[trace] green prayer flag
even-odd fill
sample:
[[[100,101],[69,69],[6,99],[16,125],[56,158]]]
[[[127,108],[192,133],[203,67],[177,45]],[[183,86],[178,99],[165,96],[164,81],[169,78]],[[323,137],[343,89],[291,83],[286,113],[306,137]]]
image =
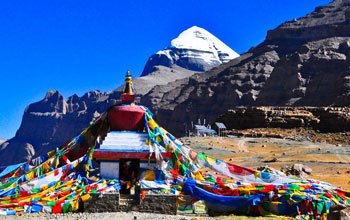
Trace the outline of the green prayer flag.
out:
[[[206,155],[202,153],[198,153],[197,158],[204,160],[205,160],[206,156]]]
[[[40,188],[36,187],[37,188],[33,188],[31,191],[32,193],[36,193],[40,192]]]
[[[289,190],[298,191],[300,190],[300,187],[299,186],[295,184],[291,184],[291,187],[290,185]]]
[[[55,206],[56,205],[56,201],[49,201],[45,203],[47,204],[45,205],[50,206]]]
[[[62,212],[65,213],[69,212],[73,209],[71,209],[71,204],[69,203],[65,203],[62,207]]]

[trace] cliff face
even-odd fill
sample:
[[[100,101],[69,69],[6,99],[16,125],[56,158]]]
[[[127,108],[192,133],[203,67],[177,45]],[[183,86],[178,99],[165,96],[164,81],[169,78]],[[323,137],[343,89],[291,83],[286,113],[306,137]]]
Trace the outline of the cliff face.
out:
[[[327,5],[318,7],[311,13],[303,17],[284,23],[277,28],[268,32],[266,40],[268,41],[285,40],[298,40],[305,41],[314,40],[333,37],[347,37],[349,34],[349,29],[345,29],[349,27],[350,9],[350,0],[334,0],[333,2]]]
[[[24,161],[30,159],[34,156],[40,155],[50,150],[60,146],[86,128],[93,119],[97,117],[110,106],[116,103],[120,93],[116,92],[108,93],[102,93],[98,91],[92,91],[85,94],[81,97],[74,95],[66,99],[57,91],[51,90],[46,95],[43,100],[32,104],[27,107],[24,113],[21,124],[15,136],[0,145],[0,155],[2,159],[0,165],[4,165]]]
[[[156,114],[160,123],[172,120],[176,123],[166,124],[169,130],[175,131],[178,136],[184,134],[184,123],[189,123],[203,117],[212,122],[220,114],[227,110],[236,106],[252,106],[267,105],[290,106],[348,106],[350,102],[349,98],[350,92],[350,62],[349,58],[350,48],[350,0],[336,0],[328,5],[318,8],[313,12],[302,18],[287,22],[268,32],[265,41],[241,56],[226,64],[200,75],[196,74],[188,79],[171,83],[165,87],[156,87],[142,99]]]

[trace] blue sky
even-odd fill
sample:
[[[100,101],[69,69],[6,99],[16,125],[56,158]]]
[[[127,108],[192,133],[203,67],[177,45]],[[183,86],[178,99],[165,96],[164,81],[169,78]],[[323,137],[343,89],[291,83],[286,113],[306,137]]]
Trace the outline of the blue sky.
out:
[[[109,91],[121,84],[125,71],[129,68],[135,77],[141,74],[144,65],[150,55],[161,49],[165,48],[180,32],[194,25],[204,28],[216,36],[237,52],[242,53],[261,42],[265,38],[267,30],[275,28],[281,23],[304,15],[312,11],[316,7],[330,2],[330,0],[252,0],[198,1],[194,0],[178,1],[152,1],[74,0],[49,0],[26,1],[13,0],[9,1],[0,1],[0,75],[1,79],[0,94],[0,137],[7,138],[13,137],[20,124],[25,107],[30,103],[41,100],[49,89],[56,89],[66,97],[75,94],[82,95],[89,90],[98,89],[102,91]]]

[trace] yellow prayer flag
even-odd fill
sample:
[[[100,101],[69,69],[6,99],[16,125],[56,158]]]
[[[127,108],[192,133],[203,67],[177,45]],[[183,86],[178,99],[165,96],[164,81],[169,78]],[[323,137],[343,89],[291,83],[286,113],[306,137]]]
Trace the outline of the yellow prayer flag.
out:
[[[55,155],[56,151],[57,150],[53,150],[47,153],[47,154],[49,158]]]
[[[256,177],[254,178],[259,178],[260,176],[260,171],[255,171],[254,176]]]
[[[132,187],[131,181],[127,181],[126,184],[126,188],[129,189]]]
[[[34,177],[34,170],[29,171],[26,175],[25,173],[25,176],[27,180],[32,180]]]
[[[81,198],[83,202],[88,201],[86,200],[90,199],[91,196],[88,194],[86,194],[81,197]]]
[[[200,171],[197,171],[195,172],[194,173],[195,176],[193,177],[197,180],[204,181],[205,180],[202,175]]]
[[[153,130],[157,127],[158,127],[157,123],[152,119],[151,118],[148,122],[148,124],[149,128]]]
[[[79,204],[77,200],[73,200],[71,203],[72,211],[77,211],[79,208]]]
[[[146,172],[145,170],[145,178],[144,176],[145,180],[154,181],[155,179],[155,172],[151,170],[147,170]]]
[[[174,164],[174,169],[176,169],[176,170],[180,168],[181,164],[182,163],[178,160],[176,160]]]
[[[42,165],[44,174],[45,173],[46,173],[50,171],[49,161],[44,162]]]
[[[211,158],[212,157],[207,157],[206,159],[209,164],[209,165],[213,165],[215,163],[215,159]]]

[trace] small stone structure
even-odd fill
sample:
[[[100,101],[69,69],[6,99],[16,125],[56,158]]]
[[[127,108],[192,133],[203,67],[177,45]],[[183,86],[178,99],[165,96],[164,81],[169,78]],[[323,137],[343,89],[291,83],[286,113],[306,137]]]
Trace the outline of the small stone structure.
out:
[[[144,199],[140,199],[139,195],[121,195],[117,192],[111,193],[95,194],[91,195],[91,198],[84,203],[84,212],[95,213],[110,212],[114,212],[125,211],[123,212],[132,211],[147,212],[154,213],[176,215],[177,213],[177,196],[172,194],[166,194],[158,195],[160,194],[151,195],[146,195]]]

